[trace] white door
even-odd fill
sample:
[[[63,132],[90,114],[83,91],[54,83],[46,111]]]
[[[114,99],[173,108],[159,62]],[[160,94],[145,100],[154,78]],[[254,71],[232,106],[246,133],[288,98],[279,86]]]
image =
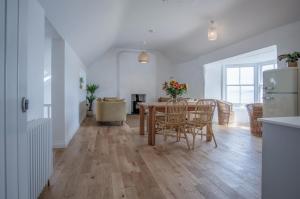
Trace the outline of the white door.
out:
[[[0,198],[9,199],[28,199],[28,176],[29,172],[28,167],[27,145],[25,133],[26,131],[26,113],[21,112],[21,99],[26,93],[26,73],[26,47],[24,41],[26,29],[25,17],[27,4],[27,1],[23,0],[0,0],[1,4],[0,9],[0,55],[1,59],[0,68],[0,78],[1,82],[0,87],[0,139],[0,145],[1,149],[0,156],[1,161],[0,166],[0,172],[1,176],[0,183]]]

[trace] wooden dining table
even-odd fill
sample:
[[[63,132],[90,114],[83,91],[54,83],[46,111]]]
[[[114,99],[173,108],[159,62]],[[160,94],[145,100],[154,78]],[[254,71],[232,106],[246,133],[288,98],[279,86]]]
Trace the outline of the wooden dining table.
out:
[[[147,113],[147,118],[148,140],[148,144],[154,146],[155,144],[155,137],[156,133],[155,130],[155,126],[156,112],[165,112],[166,104],[166,102],[154,102],[152,103],[139,103],[139,107],[140,125],[140,135],[145,135],[145,113]],[[209,124],[209,126],[207,126],[207,132],[206,141],[210,142],[212,139],[212,124]],[[188,111],[195,111],[196,106],[196,102],[188,102]]]

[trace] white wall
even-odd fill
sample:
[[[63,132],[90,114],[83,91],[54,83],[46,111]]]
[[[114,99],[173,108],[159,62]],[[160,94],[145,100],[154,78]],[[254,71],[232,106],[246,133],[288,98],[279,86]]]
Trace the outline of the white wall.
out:
[[[204,75],[205,89],[204,87],[205,93],[205,98],[218,99],[222,99],[222,71],[223,65],[218,62],[216,62],[209,64],[205,65],[204,70]]]
[[[27,73],[27,90],[28,98],[30,101],[29,108],[27,116],[28,120],[31,120],[43,117],[44,92],[43,82],[44,74],[44,55],[45,33],[45,24],[44,11],[37,0],[28,0],[28,22],[27,31],[28,29],[27,38],[27,64],[28,68]]]
[[[51,96],[52,120],[53,142],[54,147],[57,148],[64,147],[65,145],[65,88],[65,68],[64,70],[65,58],[64,54],[65,52],[65,42],[61,39],[52,39],[52,69],[51,67],[52,76],[51,83],[52,81],[51,90],[52,95]]]
[[[156,87],[157,83],[156,78],[157,70],[156,61],[156,57],[152,54],[149,53],[150,57],[150,62],[146,64],[141,64],[137,61],[138,53],[136,52],[124,52],[119,55],[120,85],[119,87],[120,91],[120,98],[124,98],[127,102],[127,107],[128,113],[131,113],[131,94],[146,94],[147,101],[154,101],[156,97]]]
[[[157,70],[156,77],[157,82],[156,89],[156,96],[158,97],[162,96],[166,96],[165,92],[162,89],[162,85],[164,82],[169,80],[173,78],[174,76],[174,69],[170,61],[162,54],[158,52],[155,53],[156,57]]]
[[[175,79],[181,82],[187,83],[188,85],[188,90],[187,95],[192,98],[203,98],[204,96],[204,71],[202,66],[204,65],[198,60],[194,60],[189,62],[180,64],[174,66],[175,74]]]
[[[85,79],[85,70],[86,70],[85,66],[77,55],[74,51],[69,45],[68,43],[65,43],[65,132],[66,134],[65,139],[66,146],[76,132],[80,125],[79,110],[79,106],[80,102],[85,100],[86,96],[86,93],[84,89],[80,89],[80,76],[83,75]]]
[[[48,77],[51,76],[52,54],[52,40],[50,37],[46,37],[45,42],[44,59],[44,77],[45,79],[45,74],[47,78]],[[44,79],[44,104],[51,104],[51,78],[46,80]],[[45,73],[46,71],[46,74]]]
[[[207,82],[204,82],[204,75],[203,66],[206,64],[245,53],[255,50],[274,45],[277,45],[277,51],[278,55],[289,52],[296,51],[300,51],[300,21],[280,27],[279,27],[256,36],[240,42],[212,52],[186,63],[178,64],[175,67],[175,77],[180,80],[189,83],[189,95],[193,97],[204,97],[204,84]],[[278,68],[284,67],[285,63],[280,63]]]
[[[93,64],[87,68],[87,83],[94,83],[99,85],[100,86],[98,90],[96,91],[95,95],[98,97],[113,97],[118,95],[117,92],[117,87],[118,82],[117,77],[117,57],[118,51],[116,50],[112,50],[110,51],[109,51]]]
[[[96,92],[96,97],[101,97],[118,96],[127,100],[128,108],[129,113],[131,109],[130,103],[131,99],[131,94],[139,93],[140,94],[146,94],[147,101],[155,101],[160,96],[164,94],[161,91],[162,84],[165,80],[169,80],[173,73],[170,63],[161,53],[153,51],[149,52],[150,56],[150,62],[147,64],[142,64],[138,63],[137,59],[139,52],[135,50],[113,49],[109,51],[96,62],[87,68],[87,79],[88,83],[94,83],[99,85],[100,87]]]
[[[53,39],[52,42],[52,111],[53,137],[54,148],[61,148],[66,147],[80,126],[79,109],[80,102],[84,101],[86,97],[86,93],[84,89],[80,89],[80,76],[86,78],[85,75],[86,68],[80,59],[74,51],[69,45],[69,44],[62,39]]]

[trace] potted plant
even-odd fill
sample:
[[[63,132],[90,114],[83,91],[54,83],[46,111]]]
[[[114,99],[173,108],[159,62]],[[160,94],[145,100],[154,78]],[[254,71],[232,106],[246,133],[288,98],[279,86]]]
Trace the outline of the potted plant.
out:
[[[285,54],[278,56],[278,60],[281,61],[285,59],[286,61],[287,64],[288,62],[288,67],[297,67],[298,65],[298,61],[300,57],[300,52],[292,52],[294,53]]]
[[[96,96],[94,96],[95,91],[99,88],[99,86],[95,84],[87,84],[86,89],[87,93],[87,97],[86,97],[88,104],[87,103],[88,107],[88,111],[87,115],[90,116],[94,115],[93,114],[93,109],[92,111],[93,103],[93,102],[96,98]]]
[[[187,84],[183,83],[180,83],[174,80],[170,80],[172,81],[166,82],[163,84],[163,90],[165,91],[167,95],[171,96],[174,101],[176,101],[178,96],[181,96],[187,92]]]

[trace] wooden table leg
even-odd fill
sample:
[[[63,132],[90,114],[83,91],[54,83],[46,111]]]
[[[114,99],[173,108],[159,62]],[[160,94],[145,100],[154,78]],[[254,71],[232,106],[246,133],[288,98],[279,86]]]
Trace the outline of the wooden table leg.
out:
[[[148,115],[149,125],[148,140],[148,144],[154,146],[155,144],[155,107],[153,106],[149,106],[149,117]]]
[[[212,124],[208,124],[210,125],[207,125],[207,132],[206,141],[209,142],[212,140],[212,135],[213,129],[212,128]]]
[[[145,133],[145,110],[144,106],[140,106],[139,114],[140,120],[140,135],[144,135]]]

